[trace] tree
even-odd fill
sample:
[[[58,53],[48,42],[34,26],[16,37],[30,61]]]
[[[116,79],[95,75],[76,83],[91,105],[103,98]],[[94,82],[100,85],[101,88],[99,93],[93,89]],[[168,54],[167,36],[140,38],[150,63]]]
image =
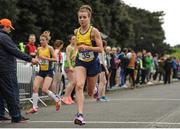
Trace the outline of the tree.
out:
[[[132,26],[132,22],[129,16],[128,15],[127,9],[125,8],[124,3],[118,0],[113,0],[111,1],[103,1],[105,5],[106,3],[107,8],[109,8],[109,12],[106,14],[109,16],[110,20],[108,18],[108,23],[105,24],[107,24],[109,33],[108,33],[110,38],[110,42],[111,42],[113,46],[129,47],[133,47],[135,45],[131,43],[134,38],[134,34]]]
[[[1,11],[0,13],[1,17],[6,17],[12,19],[13,22],[16,29],[15,33],[13,34],[15,39],[19,42],[20,41],[26,41],[29,34],[34,33],[38,37],[45,30],[50,30],[52,38],[51,44],[52,46],[55,39],[60,39],[66,42],[67,35],[72,34],[75,28],[79,27],[77,15],[77,11],[82,4],[87,4],[91,6],[93,11],[92,16],[92,25],[97,28],[102,32],[108,35],[108,45],[112,46],[125,47],[131,48],[137,51],[144,49],[150,51],[159,53],[167,52],[170,50],[170,46],[164,42],[165,38],[164,31],[162,28],[164,12],[161,11],[157,12],[150,12],[146,10],[128,6],[123,1],[119,0],[110,0],[112,1],[104,0],[98,0],[94,1],[90,0],[75,0],[71,1],[63,0],[58,1],[56,0],[8,0],[1,0],[0,3]],[[66,47],[69,44],[65,44]]]
[[[0,9],[1,7],[0,16],[2,18],[7,18],[12,20],[14,24],[16,21],[17,17],[16,17],[19,11],[20,10],[16,8],[17,0],[0,0],[0,6],[1,4]]]
[[[36,34],[38,40],[40,38],[38,37],[44,29],[44,28],[48,30],[51,25],[51,19],[48,18],[51,12],[49,8],[49,4],[48,0],[37,0],[39,1],[33,0],[29,0],[23,1],[19,0],[17,4],[17,8],[18,7],[20,11],[18,16],[17,27],[16,33],[18,33],[19,34],[15,37],[21,41],[27,41],[27,39],[28,35],[32,33]]]
[[[135,47],[134,49],[137,51],[144,49],[145,49],[154,53],[159,53],[164,51],[168,51],[169,46],[167,45],[169,44],[164,43],[165,38],[164,33],[164,31],[162,27],[163,21],[164,12],[161,11],[157,12],[152,12],[152,13],[146,10],[142,9],[138,9],[134,7],[125,6],[127,7],[128,13],[131,18],[133,22],[133,26],[135,37],[134,41]],[[164,47],[159,47],[162,46]]]

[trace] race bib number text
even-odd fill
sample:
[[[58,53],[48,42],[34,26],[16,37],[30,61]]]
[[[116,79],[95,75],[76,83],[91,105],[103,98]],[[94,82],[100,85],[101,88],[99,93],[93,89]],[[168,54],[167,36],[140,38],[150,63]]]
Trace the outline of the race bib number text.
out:
[[[93,60],[94,58],[94,52],[90,51],[84,51],[79,53],[79,58],[80,60],[88,62]]]

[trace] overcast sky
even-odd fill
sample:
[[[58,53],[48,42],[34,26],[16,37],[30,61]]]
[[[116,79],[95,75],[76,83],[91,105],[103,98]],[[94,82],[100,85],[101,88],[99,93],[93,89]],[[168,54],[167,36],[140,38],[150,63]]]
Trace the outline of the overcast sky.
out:
[[[151,11],[151,12],[156,11],[163,11],[165,12],[163,28],[165,32],[166,42],[172,46],[179,44],[180,44],[180,14],[179,16],[180,10],[180,0],[123,0],[125,3],[131,6],[145,9]]]

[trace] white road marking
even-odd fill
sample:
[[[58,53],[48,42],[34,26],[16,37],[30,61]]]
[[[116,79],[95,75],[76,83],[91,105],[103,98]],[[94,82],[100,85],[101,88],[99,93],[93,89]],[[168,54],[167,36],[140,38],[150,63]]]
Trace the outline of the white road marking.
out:
[[[89,121],[85,123],[94,124],[150,124],[165,125],[180,125],[180,123],[176,123],[166,122],[143,122],[137,121],[127,122],[113,121]],[[31,123],[73,123],[73,121],[28,121]]]
[[[176,99],[162,98],[123,98],[117,99],[119,98],[115,99],[108,99],[111,101],[180,101],[180,99]]]

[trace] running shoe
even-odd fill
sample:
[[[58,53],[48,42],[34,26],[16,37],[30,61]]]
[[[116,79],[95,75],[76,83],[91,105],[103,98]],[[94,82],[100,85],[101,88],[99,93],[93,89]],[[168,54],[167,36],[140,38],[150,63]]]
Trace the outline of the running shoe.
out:
[[[59,111],[61,106],[61,101],[59,99],[56,103],[56,111]]]
[[[69,98],[67,97],[63,97],[62,100],[63,103],[67,105],[73,104],[69,101]]]
[[[37,112],[37,109],[35,108],[30,108],[27,112],[26,110],[26,114],[33,114]]]
[[[85,125],[85,122],[82,114],[78,113],[75,115],[74,124],[81,125],[79,126],[84,125]]]
[[[104,102],[108,102],[109,101],[108,97],[104,96],[103,95],[100,99],[100,101]]]
[[[68,99],[71,104],[74,104],[75,103],[72,99],[70,95],[68,98]]]

